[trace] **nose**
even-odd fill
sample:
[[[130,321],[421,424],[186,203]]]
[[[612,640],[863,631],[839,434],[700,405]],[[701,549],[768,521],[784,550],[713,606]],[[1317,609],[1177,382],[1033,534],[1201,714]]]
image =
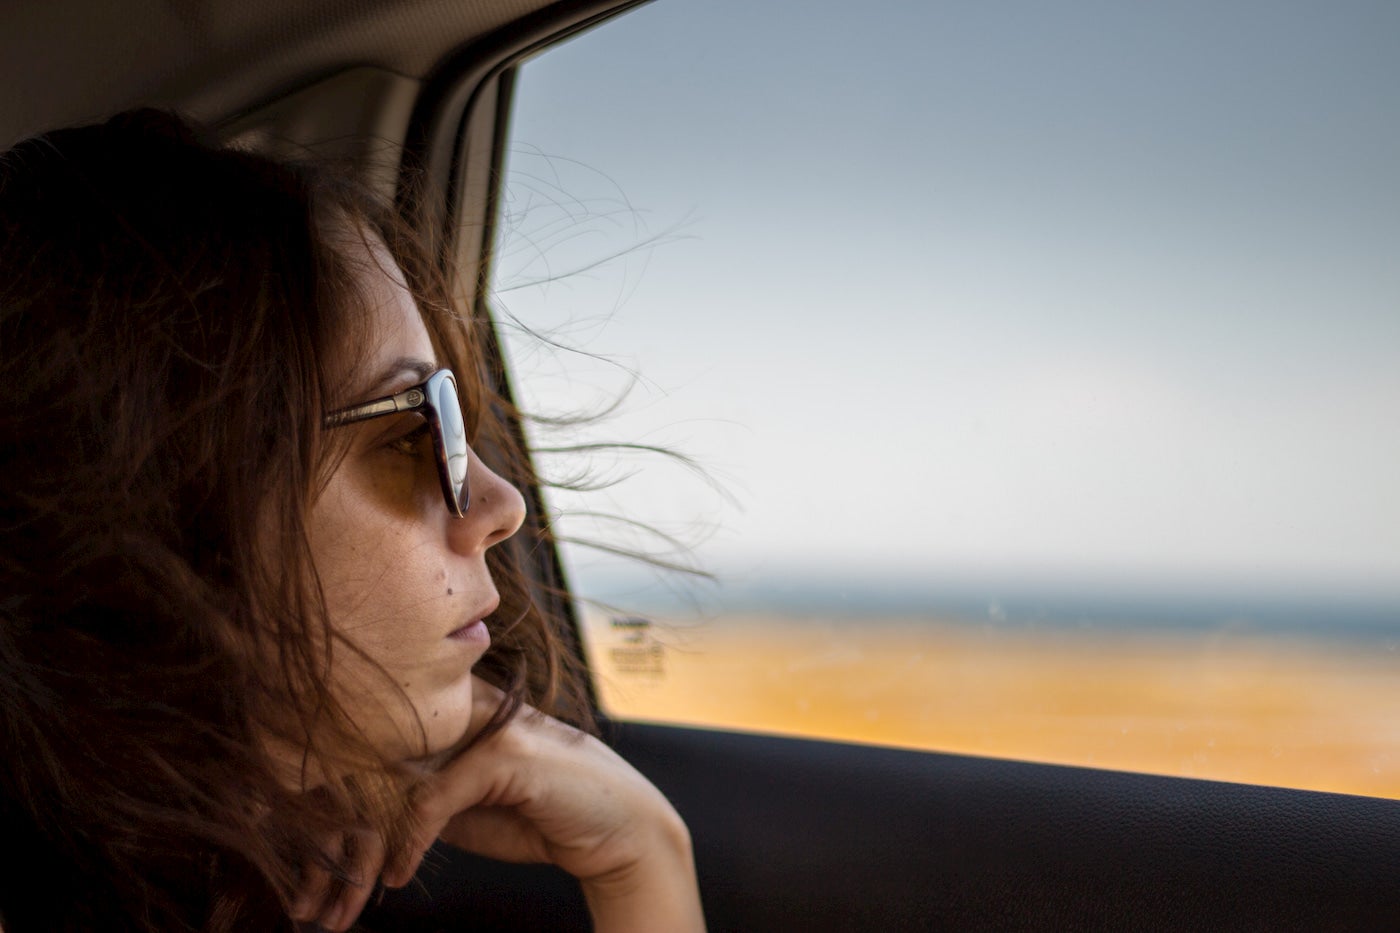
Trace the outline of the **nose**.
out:
[[[468,468],[469,502],[465,515],[461,519],[449,518],[449,534],[453,548],[463,553],[474,554],[481,553],[516,533],[524,522],[526,507],[521,492],[485,465],[473,451],[470,455]]]

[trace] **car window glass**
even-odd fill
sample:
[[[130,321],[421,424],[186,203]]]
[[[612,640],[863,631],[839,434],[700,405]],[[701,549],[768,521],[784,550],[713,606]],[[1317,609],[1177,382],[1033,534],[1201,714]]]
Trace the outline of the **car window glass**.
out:
[[[525,63],[519,77],[492,286],[524,404],[548,415],[620,407],[593,425],[531,427],[546,475],[603,490],[548,495],[561,538],[602,541],[604,550],[564,546],[571,583],[585,597],[589,650],[603,702],[614,715],[1400,797],[1400,484],[1400,48],[1400,8],[1370,3],[1114,5],[745,3],[651,4]],[[634,549],[714,571],[714,585],[639,570],[608,551]],[[684,452],[703,468],[647,451],[550,453],[611,440]]]

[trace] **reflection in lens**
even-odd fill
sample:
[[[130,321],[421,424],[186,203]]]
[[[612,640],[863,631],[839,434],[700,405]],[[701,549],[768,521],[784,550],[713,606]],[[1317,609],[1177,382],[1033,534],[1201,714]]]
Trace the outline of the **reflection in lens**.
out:
[[[454,379],[450,378],[441,379],[438,385],[437,409],[441,424],[442,440],[447,460],[449,476],[460,507],[465,509],[467,494],[466,483],[469,463],[464,421]]]

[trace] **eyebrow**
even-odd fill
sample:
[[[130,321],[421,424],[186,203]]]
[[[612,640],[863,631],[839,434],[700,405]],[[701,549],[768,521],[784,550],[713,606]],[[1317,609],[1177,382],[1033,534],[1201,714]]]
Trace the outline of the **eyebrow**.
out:
[[[389,364],[375,381],[373,395],[379,395],[397,379],[407,372],[416,377],[415,382],[423,382],[428,376],[440,368],[436,363],[413,357],[400,357]]]

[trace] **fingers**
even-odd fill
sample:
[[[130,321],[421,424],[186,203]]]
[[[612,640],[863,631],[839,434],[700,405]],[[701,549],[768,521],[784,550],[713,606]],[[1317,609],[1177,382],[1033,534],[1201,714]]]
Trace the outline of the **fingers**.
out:
[[[292,904],[290,916],[297,921],[310,921],[321,915],[329,899],[333,878],[327,866],[339,863],[343,852],[343,841],[339,833],[324,837],[321,844],[322,858],[302,866],[302,885]]]
[[[347,930],[356,920],[370,897],[384,860],[384,847],[378,833],[363,831],[354,834],[355,847],[350,874],[351,882],[342,886],[339,898],[328,915],[321,922],[331,932]]]
[[[431,840],[425,845],[421,844],[421,834],[396,854],[384,871],[382,881],[386,887],[401,888],[411,881],[421,864]]]
[[[389,887],[401,887],[409,883],[420,866],[425,855],[449,819],[459,811],[479,803],[497,774],[489,769],[476,768],[469,761],[464,764],[465,753],[496,714],[505,696],[501,690],[472,674],[472,714],[467,728],[454,746],[430,758],[421,759],[413,764],[425,777],[417,795],[417,824],[413,837],[385,862],[386,855],[381,842],[375,839],[376,873],[382,867],[382,882]],[[368,896],[368,885],[365,891],[357,893],[355,901],[345,900],[358,914]],[[301,906],[318,892],[310,892],[297,899],[297,907]],[[451,779],[444,779],[444,772],[451,770],[454,775]],[[312,880],[324,884],[322,877],[317,874]],[[321,922],[329,927],[323,914]],[[305,919],[299,912],[293,916]]]
[[[461,739],[445,752],[415,764],[426,776],[417,798],[417,825],[413,837],[390,857],[378,835],[367,831],[349,831],[324,840],[321,847],[323,857],[304,867],[302,885],[291,905],[290,916],[297,921],[315,921],[329,931],[342,931],[353,924],[371,896],[377,875],[387,887],[402,887],[411,881],[426,853],[451,818],[463,810],[476,806],[502,777],[500,768],[483,767],[470,748],[497,712],[505,696],[501,690],[473,675],[472,715]]]
[[[419,779],[411,806],[415,817],[408,842],[387,856],[377,834],[347,832],[328,842],[321,864],[309,866],[295,905],[296,919],[315,919],[329,931],[344,931],[355,922],[371,893],[376,875],[392,888],[409,884],[436,839],[481,855],[516,862],[551,862],[580,880],[596,917],[612,921],[622,917],[626,929],[702,929],[688,833],[676,812],[654,786],[603,743],[528,707],[484,739],[481,734],[501,709],[502,692],[474,677],[471,721],[458,742],[443,754],[412,763]],[[685,924],[651,925],[649,918],[684,914]]]
[[[329,839],[323,849],[323,858],[304,868],[304,885],[292,904],[291,918],[300,921],[316,921],[327,931],[342,931],[348,929],[356,920],[373,892],[375,880],[384,864],[385,850],[378,834],[365,830],[353,830]],[[328,866],[339,866],[340,870],[333,873]]]
[[[428,850],[454,815],[479,804],[488,791],[493,777],[484,769],[460,768],[459,761],[471,755],[469,751],[453,762],[455,777],[449,777],[446,772],[429,778],[419,789],[415,808],[416,816],[412,834],[403,848],[393,857],[383,873],[383,880],[386,886],[398,888],[406,885],[417,872]]]

